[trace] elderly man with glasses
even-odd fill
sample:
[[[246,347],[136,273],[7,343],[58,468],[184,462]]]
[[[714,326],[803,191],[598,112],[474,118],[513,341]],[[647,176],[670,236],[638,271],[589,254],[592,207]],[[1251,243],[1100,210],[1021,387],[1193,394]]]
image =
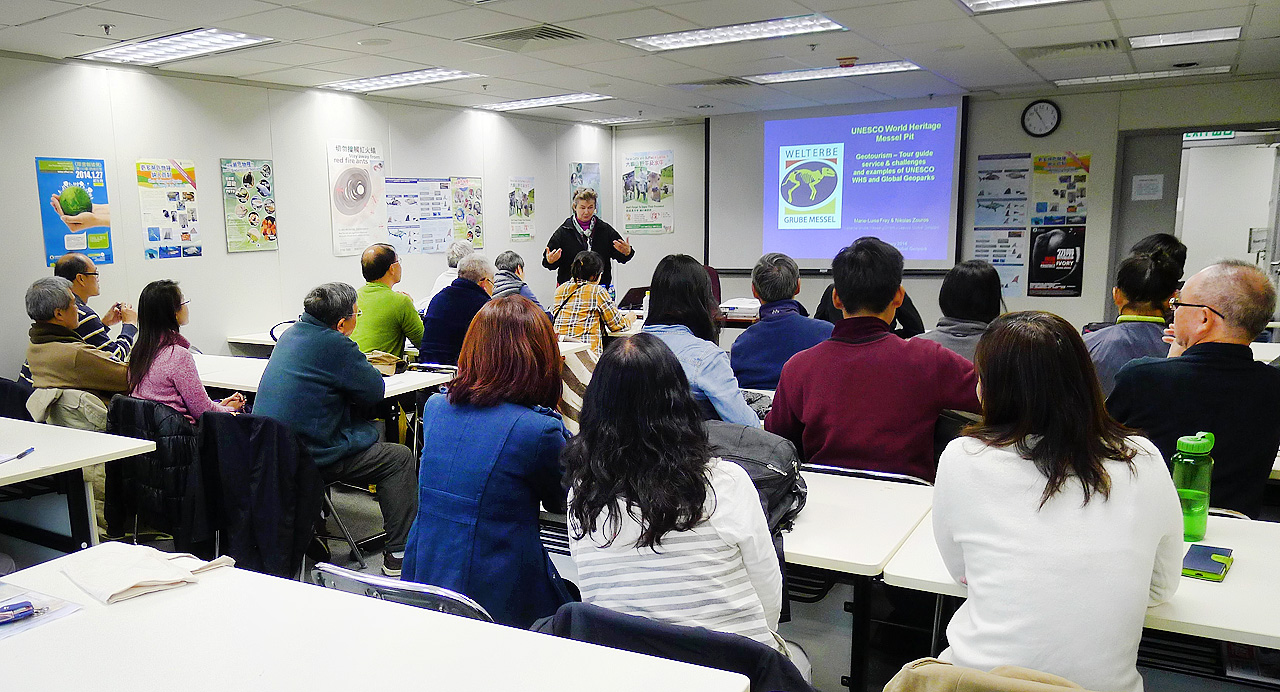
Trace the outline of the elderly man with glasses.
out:
[[[1106,405],[1119,422],[1144,432],[1169,460],[1176,451],[1176,438],[1207,430],[1216,437],[1210,506],[1234,510],[1256,518],[1261,508],[1267,479],[1280,445],[1280,370],[1254,360],[1249,344],[1265,328],[1276,307],[1276,291],[1264,272],[1252,264],[1229,259],[1212,265],[1190,278],[1180,293],[1170,304],[1174,314],[1173,325],[1165,333],[1170,346],[1168,358],[1141,358],[1129,362],[1116,374],[1115,387]]]
[[[482,254],[474,253],[462,259],[458,265],[458,277],[433,298],[423,317],[424,333],[419,350],[419,362],[450,365],[456,365],[466,333],[474,317],[489,300],[494,291],[495,265]]]
[[[89,299],[101,294],[98,268],[91,259],[81,253],[68,253],[59,258],[54,265],[54,276],[67,280],[75,299],[77,323],[73,330],[89,346],[100,350],[110,357],[122,363],[127,360],[137,336],[137,312],[130,304],[116,303],[100,317],[88,304]],[[29,364],[24,363],[18,378],[29,385],[34,385]],[[120,333],[115,339],[111,338],[109,328],[117,324],[122,324]]]

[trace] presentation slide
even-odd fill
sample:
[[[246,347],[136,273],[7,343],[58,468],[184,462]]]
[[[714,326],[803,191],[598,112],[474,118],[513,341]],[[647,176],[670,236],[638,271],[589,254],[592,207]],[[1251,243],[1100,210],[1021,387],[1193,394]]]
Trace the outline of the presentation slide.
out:
[[[764,121],[762,252],[783,252],[795,258],[830,262],[840,249],[861,236],[875,236],[899,248],[910,266],[933,261],[948,262],[952,256],[956,225],[959,125],[959,106],[822,117]]]

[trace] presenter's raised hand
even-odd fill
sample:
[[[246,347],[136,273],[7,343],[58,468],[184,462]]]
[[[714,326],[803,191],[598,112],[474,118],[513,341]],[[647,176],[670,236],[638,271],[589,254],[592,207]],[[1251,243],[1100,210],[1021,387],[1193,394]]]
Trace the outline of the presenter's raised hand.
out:
[[[562,250],[558,248],[556,249],[546,248],[544,252],[547,263],[553,264],[559,260],[562,255]]]
[[[631,254],[632,249],[628,236],[625,240],[621,239],[613,241],[613,247],[618,251],[625,256]]]

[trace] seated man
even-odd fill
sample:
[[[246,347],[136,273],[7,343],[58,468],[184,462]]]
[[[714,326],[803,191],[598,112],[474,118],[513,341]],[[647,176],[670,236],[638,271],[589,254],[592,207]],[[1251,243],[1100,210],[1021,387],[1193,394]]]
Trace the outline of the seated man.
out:
[[[1177,267],[1163,255],[1135,254],[1124,259],[1120,264],[1113,293],[1113,299],[1119,314],[1116,324],[1084,334],[1084,342],[1093,361],[1104,396],[1109,396],[1115,385],[1115,374],[1131,360],[1144,357],[1165,357],[1170,347],[1163,340],[1169,303],[1177,291],[1180,273]]]
[[[419,362],[452,365],[456,365],[464,338],[473,318],[490,298],[493,291],[495,271],[493,264],[481,254],[474,253],[463,258],[458,265],[458,278],[433,298],[423,317],[424,333],[419,350]]]
[[[1204,431],[1216,435],[1210,501],[1211,506],[1235,510],[1256,518],[1261,508],[1267,480],[1280,444],[1280,370],[1254,360],[1249,344],[1264,328],[1276,306],[1276,292],[1265,274],[1253,264],[1230,260],[1211,265],[1190,278],[1171,306],[1175,310],[1168,358],[1143,358],[1130,362],[1117,373],[1115,388],[1107,402],[1108,411],[1121,423],[1144,432],[1169,462],[1176,450],[1176,438]]]
[[[420,313],[425,311],[434,297],[442,290],[451,284],[458,276],[458,267],[461,260],[475,251],[471,241],[454,241],[449,246],[446,252],[446,259],[448,268],[437,277],[429,294],[418,300],[415,306]]]
[[[782,253],[770,253],[763,256],[754,267],[751,275],[753,296],[761,302],[758,321],[736,339],[731,350],[731,366],[740,386],[744,388],[772,390],[776,388],[783,364],[795,354],[818,344],[831,336],[833,323],[808,317],[804,307],[794,298],[800,291],[799,267],[793,259]]]
[[[791,440],[806,462],[911,475],[932,481],[936,471],[933,455],[933,435],[940,412],[949,408],[975,412],[979,410],[973,364],[935,342],[900,338],[888,329],[905,296],[901,283],[904,261],[900,251],[876,238],[863,237],[841,251],[833,261],[834,286],[833,303],[845,317],[834,326],[831,339],[792,357],[783,367],[772,408],[765,421],[765,429]]]
[[[95,395],[106,405],[113,394],[128,392],[127,366],[106,352],[87,343],[75,330],[81,324],[77,301],[70,282],[60,276],[38,279],[28,289],[25,297],[26,311],[34,323],[29,330],[30,342],[27,351],[29,373],[36,389],[71,389],[85,391]]]
[[[493,298],[497,298],[516,293],[530,300],[543,312],[547,312],[528,285],[525,280],[524,268],[525,264],[523,259],[517,252],[507,250],[501,253],[496,257],[494,262],[496,270]]]
[[[133,307],[123,303],[112,306],[101,318],[87,303],[88,299],[100,294],[99,272],[91,259],[81,253],[68,253],[59,258],[54,265],[54,276],[63,278],[70,282],[72,291],[75,296],[78,314],[78,324],[72,328],[85,342],[121,362],[127,361],[137,335],[137,314]],[[24,363],[19,376],[20,380],[32,385],[29,367]],[[120,334],[113,340],[110,335],[109,327],[122,322]]]
[[[356,290],[344,283],[327,283],[312,290],[304,300],[304,314],[282,334],[271,355],[260,381],[253,413],[275,419],[290,426],[310,452],[326,484],[342,480],[359,486],[375,484],[387,536],[382,572],[399,577],[407,535],[416,512],[417,489],[414,456],[409,447],[392,443],[379,443],[377,429],[354,410],[376,404],[384,398],[385,387],[381,376],[349,338],[357,323]]]
[[[361,259],[361,271],[367,283],[358,290],[357,304],[361,317],[351,337],[363,353],[379,350],[402,358],[406,338],[415,344],[421,340],[423,332],[422,318],[415,309],[412,298],[404,293],[394,291],[393,287],[402,279],[402,265],[393,246],[379,242],[365,250]]]

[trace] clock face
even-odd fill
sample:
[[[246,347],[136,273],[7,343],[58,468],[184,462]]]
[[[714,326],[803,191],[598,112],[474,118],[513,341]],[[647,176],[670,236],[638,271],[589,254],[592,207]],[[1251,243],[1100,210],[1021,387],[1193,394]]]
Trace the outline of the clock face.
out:
[[[1055,131],[1060,123],[1060,110],[1055,103],[1045,100],[1040,100],[1032,103],[1025,108],[1022,115],[1022,127],[1030,136],[1043,137]]]

